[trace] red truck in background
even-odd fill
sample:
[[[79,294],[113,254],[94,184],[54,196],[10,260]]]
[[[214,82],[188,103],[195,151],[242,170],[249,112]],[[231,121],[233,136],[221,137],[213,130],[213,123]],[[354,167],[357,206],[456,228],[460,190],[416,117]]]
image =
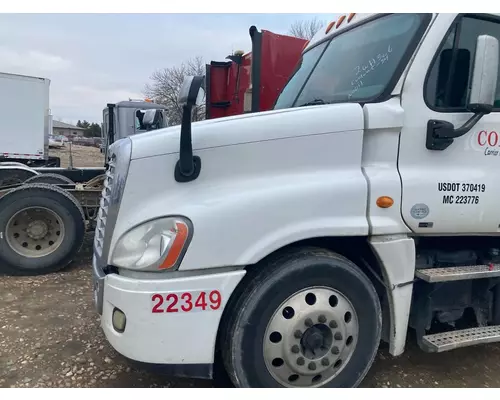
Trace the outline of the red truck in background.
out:
[[[264,111],[272,109],[278,96],[295,69],[307,41],[296,37],[276,34],[265,30],[259,31],[253,25],[249,30],[252,43],[252,51],[245,54],[236,54],[226,57],[230,61],[220,62],[214,61],[206,65],[206,119],[211,119],[252,112]]]

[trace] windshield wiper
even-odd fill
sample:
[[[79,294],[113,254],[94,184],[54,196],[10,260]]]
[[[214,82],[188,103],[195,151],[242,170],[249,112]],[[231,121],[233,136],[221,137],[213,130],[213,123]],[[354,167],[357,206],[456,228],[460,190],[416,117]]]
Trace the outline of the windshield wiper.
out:
[[[318,105],[323,105],[327,103],[322,99],[315,99],[311,101],[303,104],[299,105],[299,107],[309,106]]]

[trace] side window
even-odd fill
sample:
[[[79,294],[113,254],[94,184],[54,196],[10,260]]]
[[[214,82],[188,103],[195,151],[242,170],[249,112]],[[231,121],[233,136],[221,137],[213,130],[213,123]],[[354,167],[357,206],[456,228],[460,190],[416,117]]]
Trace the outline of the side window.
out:
[[[453,26],[431,67],[425,89],[425,98],[427,103],[431,108],[457,112],[465,110],[475,53],[476,40],[479,35],[486,34],[493,36],[500,40],[500,21],[496,22],[472,17],[463,17]],[[500,108],[500,81],[496,89],[496,95],[495,108]]]

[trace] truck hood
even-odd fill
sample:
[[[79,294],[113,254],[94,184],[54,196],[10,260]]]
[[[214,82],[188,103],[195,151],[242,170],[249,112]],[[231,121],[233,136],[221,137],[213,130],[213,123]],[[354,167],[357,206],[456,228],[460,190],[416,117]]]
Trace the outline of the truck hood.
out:
[[[194,152],[215,147],[228,146],[294,137],[351,131],[363,129],[363,114],[362,107],[358,104],[343,104],[323,105],[247,114],[197,122],[192,124],[192,140]],[[180,130],[180,125],[172,127],[132,136],[132,159],[136,159],[171,154],[179,152]]]

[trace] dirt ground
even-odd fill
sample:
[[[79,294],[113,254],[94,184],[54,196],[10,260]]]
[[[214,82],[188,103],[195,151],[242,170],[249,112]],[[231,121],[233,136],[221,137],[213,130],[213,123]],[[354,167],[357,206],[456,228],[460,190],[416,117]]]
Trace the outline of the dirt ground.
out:
[[[0,276],[0,387],[211,387],[215,384],[211,381],[178,379],[140,369],[114,351],[105,339],[99,326],[99,319],[93,307],[91,284],[91,255],[92,238],[90,234],[77,260],[65,271],[40,277],[14,277]],[[500,345],[483,345],[440,354],[427,354],[420,351],[410,334],[405,354],[398,358],[391,357],[383,345],[369,374],[362,383],[362,387],[500,387]]]
[[[103,167],[104,163],[104,157],[99,148],[75,145],[71,145],[71,151],[74,167]],[[66,168],[69,166],[70,153],[69,149],[70,147],[67,142],[65,147],[61,149],[49,149],[50,156],[56,156],[61,158],[61,167]]]
[[[79,255],[69,268],[62,272],[39,277],[16,277],[0,276],[0,387],[211,387],[215,384],[211,381],[179,379],[139,369],[114,351],[104,338],[92,301],[91,276],[92,235],[89,234]],[[382,346],[374,365],[361,386],[366,387],[500,387],[500,344],[478,346],[440,354],[428,354],[421,352],[411,334],[408,339],[407,350],[400,358],[394,358],[389,355],[386,347]],[[74,146],[72,150],[74,166],[103,166],[103,157],[97,148]],[[54,152],[62,158],[63,166],[68,166],[68,150]]]

